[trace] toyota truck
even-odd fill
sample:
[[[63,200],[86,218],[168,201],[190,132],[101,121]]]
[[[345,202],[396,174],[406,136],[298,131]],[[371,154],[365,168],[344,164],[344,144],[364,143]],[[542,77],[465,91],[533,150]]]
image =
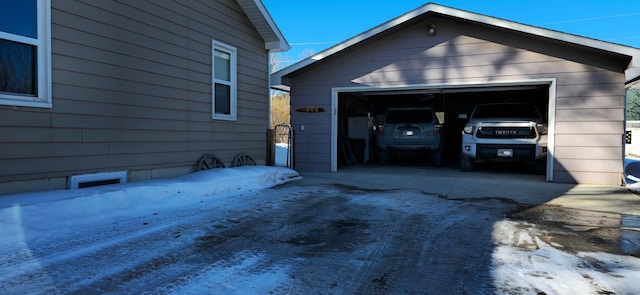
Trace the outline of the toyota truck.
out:
[[[523,103],[491,103],[477,105],[474,109],[462,132],[462,150],[460,160],[460,166],[463,171],[471,171],[475,169],[475,164],[488,161],[516,161],[531,164],[537,174],[544,174],[546,170],[547,146],[547,126],[546,121],[535,104]],[[461,114],[460,118],[465,118],[466,114]]]

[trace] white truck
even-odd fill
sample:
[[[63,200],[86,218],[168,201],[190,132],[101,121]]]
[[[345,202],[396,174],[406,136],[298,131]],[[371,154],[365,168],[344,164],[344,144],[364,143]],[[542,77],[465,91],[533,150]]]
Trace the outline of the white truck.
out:
[[[546,121],[536,106],[528,103],[491,103],[477,105],[474,109],[462,132],[462,150],[460,160],[460,166],[463,171],[471,171],[475,169],[475,164],[487,161],[517,161],[532,164],[537,174],[544,174],[546,170],[547,146],[547,126]],[[459,118],[466,119],[466,114],[461,114]]]

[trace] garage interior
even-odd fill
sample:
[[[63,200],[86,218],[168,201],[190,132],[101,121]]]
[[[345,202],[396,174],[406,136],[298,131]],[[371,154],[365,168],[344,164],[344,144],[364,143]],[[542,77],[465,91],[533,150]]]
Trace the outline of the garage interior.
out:
[[[376,133],[377,125],[383,121],[386,110],[392,107],[432,107],[442,124],[444,166],[459,166],[459,162],[461,143],[461,132],[467,120],[457,118],[461,114],[467,114],[467,118],[477,104],[501,102],[517,102],[532,103],[536,105],[544,117],[548,119],[549,93],[549,85],[499,86],[463,88],[433,88],[402,90],[384,90],[353,92],[339,92],[338,97],[338,124],[337,157],[338,169],[347,165],[378,165],[379,154],[376,142]],[[425,156],[415,155],[408,157],[398,157],[386,165],[418,165],[431,166],[431,160],[427,152]],[[512,165],[510,169],[528,169],[517,165]]]

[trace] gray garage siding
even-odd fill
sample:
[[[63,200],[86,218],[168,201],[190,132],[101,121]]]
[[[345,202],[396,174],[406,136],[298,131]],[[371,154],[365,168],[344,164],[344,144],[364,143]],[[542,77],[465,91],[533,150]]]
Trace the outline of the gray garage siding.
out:
[[[596,96],[590,97],[586,96],[580,97],[559,97],[558,101],[564,100],[569,101],[568,106],[558,105],[556,111],[555,175],[556,181],[563,182],[600,183],[618,184],[621,180],[622,164],[622,150],[624,126],[624,95],[616,96],[611,95],[612,99]],[[586,104],[572,104],[571,101],[584,101]]]
[[[269,105],[268,94],[268,57],[264,42],[236,2],[232,0],[203,1],[52,1],[52,25],[51,32],[53,109],[0,106],[0,124],[3,134],[0,140],[0,184],[0,193],[7,191],[11,181],[43,179],[51,188],[63,188],[68,175],[100,171],[129,170],[132,179],[172,176],[190,172],[199,156],[211,151],[228,163],[238,151],[248,152],[258,163],[265,163]],[[215,121],[211,119],[211,39],[238,47],[238,122]]]
[[[357,48],[345,50],[308,69],[290,74],[292,93],[292,108],[313,105],[331,108],[331,87],[376,86],[396,86],[412,84],[431,84],[482,83],[492,81],[511,81],[546,78],[556,78],[555,149],[554,182],[619,183],[622,169],[622,139],[624,116],[624,70],[628,62],[603,53],[542,39],[439,18],[431,18],[400,31],[360,43]],[[306,114],[293,112],[292,120],[293,125],[305,125],[305,131],[297,134],[296,167],[301,170],[330,171],[330,136],[326,126],[330,121],[330,113]],[[430,23],[436,23],[438,30],[436,36],[429,36],[424,28]]]

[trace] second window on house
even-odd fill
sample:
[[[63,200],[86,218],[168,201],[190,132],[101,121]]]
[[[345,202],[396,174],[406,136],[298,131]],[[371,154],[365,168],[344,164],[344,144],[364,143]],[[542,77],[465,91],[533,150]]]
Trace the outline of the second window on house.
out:
[[[237,85],[237,65],[236,67],[237,52],[236,48],[220,42],[213,41],[212,46],[213,50],[212,55],[213,88],[212,115],[213,119],[226,120],[237,120]]]

